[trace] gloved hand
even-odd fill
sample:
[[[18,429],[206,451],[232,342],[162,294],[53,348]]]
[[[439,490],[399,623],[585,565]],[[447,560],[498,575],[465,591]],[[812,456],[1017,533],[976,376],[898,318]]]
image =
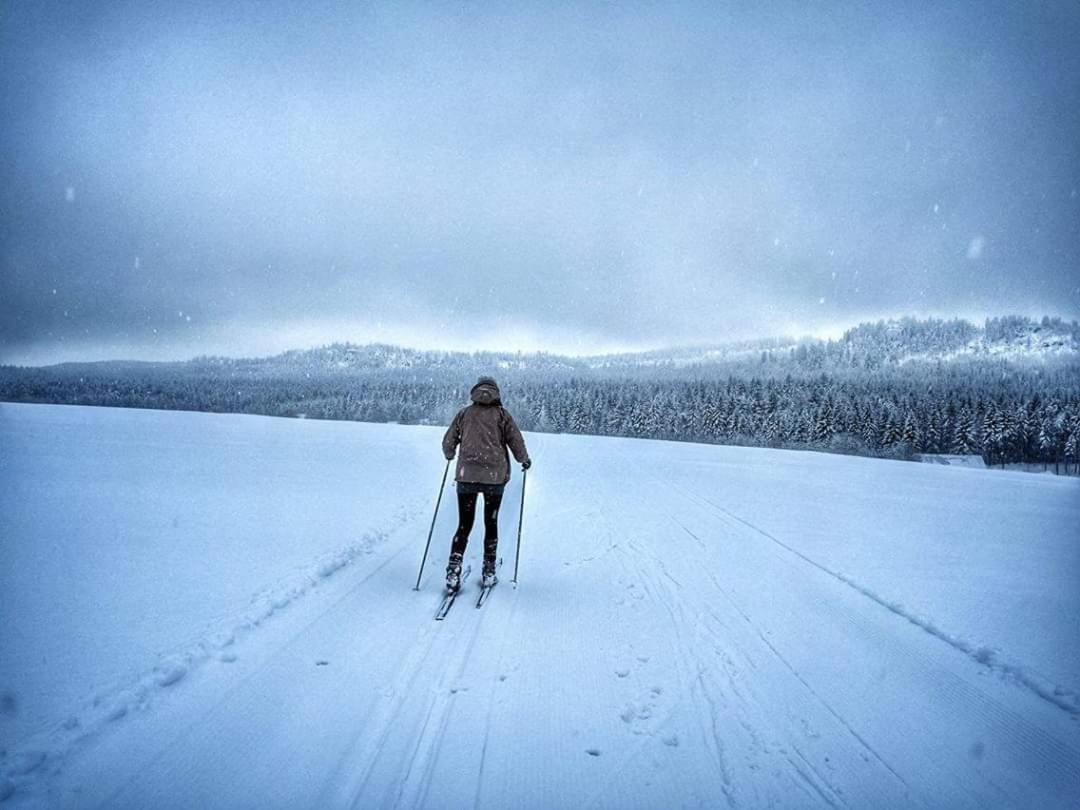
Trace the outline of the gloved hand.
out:
[[[450,455],[445,455],[446,460],[449,461],[453,460],[455,456],[452,454]]]
[[[532,462],[531,459],[526,459],[522,464],[522,468],[523,470],[527,470],[532,466]]]

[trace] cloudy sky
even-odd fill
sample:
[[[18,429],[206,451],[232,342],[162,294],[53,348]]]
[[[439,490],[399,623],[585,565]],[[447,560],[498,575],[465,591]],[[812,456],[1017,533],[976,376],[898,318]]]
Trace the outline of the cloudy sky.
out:
[[[1079,317],[1080,306],[1080,7],[1073,3],[533,4],[451,3],[58,3],[24,0],[0,5],[0,363],[263,354],[340,340],[393,342],[420,347],[611,351],[780,334],[825,333],[866,319],[899,314],[985,315],[1012,312]]]

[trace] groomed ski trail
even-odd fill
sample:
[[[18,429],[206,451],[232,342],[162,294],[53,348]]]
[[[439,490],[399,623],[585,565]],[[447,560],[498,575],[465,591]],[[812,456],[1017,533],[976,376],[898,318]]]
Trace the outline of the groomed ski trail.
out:
[[[481,611],[470,608],[479,590],[475,577],[444,622],[432,622],[448,532],[434,548],[420,593],[411,590],[428,518],[418,516],[412,542],[400,538],[351,573],[347,591],[256,656],[240,657],[228,689],[215,692],[212,672],[174,696],[184,721],[150,736],[150,718],[136,718],[78,754],[50,781],[47,793],[12,796],[10,806],[111,807],[536,807],[1071,807],[1080,796],[1080,731],[1075,716],[949,645],[833,575],[829,566],[797,548],[796,539],[764,528],[725,492],[725,472],[680,466],[663,443],[531,435],[530,451],[540,462],[529,483],[519,588],[505,582]],[[517,522],[512,510],[500,516],[505,539]],[[480,554],[476,529],[468,554]]]

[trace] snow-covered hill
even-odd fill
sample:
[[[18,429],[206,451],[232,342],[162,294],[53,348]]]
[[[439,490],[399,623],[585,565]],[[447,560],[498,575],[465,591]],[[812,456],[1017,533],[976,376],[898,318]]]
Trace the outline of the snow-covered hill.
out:
[[[290,420],[251,416],[0,404],[0,617],[0,794],[5,807],[557,807],[793,806],[1074,807],[1080,802],[1080,544],[1080,482],[1071,479],[806,453],[581,436],[527,435],[536,466],[528,474],[519,588],[509,586],[522,480],[516,471],[501,518],[504,581],[481,611],[461,601],[443,624],[431,621],[454,517],[449,486],[422,589],[411,591],[442,469],[438,428]]]
[[[1003,360],[1018,363],[1042,362],[1049,360],[1076,361],[1080,356],[1080,327],[1075,323],[1047,317],[1038,321],[1018,315],[987,319],[982,326],[976,326],[966,321],[905,318],[862,324],[847,331],[839,341],[826,347],[835,356],[857,360],[861,364],[879,365],[883,363],[937,362],[948,363],[960,360]]]

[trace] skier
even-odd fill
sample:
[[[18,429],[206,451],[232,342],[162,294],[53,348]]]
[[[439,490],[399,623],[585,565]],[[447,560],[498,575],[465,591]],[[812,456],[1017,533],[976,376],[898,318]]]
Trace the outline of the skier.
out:
[[[462,562],[474,520],[478,494],[484,494],[484,545],[482,585],[491,588],[497,581],[495,572],[498,540],[497,518],[505,484],[511,478],[507,446],[525,471],[531,467],[531,461],[521,433],[509,412],[502,406],[499,389],[493,377],[481,376],[470,392],[472,403],[458,412],[443,438],[442,447],[446,460],[453,460],[457,446],[461,445],[455,475],[460,523],[453,538],[446,574],[447,591],[456,592],[460,587]]]

